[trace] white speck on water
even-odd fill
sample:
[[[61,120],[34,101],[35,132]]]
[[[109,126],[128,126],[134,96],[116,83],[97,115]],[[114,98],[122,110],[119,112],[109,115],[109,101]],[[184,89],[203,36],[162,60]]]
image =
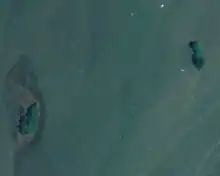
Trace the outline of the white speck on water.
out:
[[[123,139],[123,137],[125,136],[121,135],[120,134],[119,139]]]
[[[160,8],[163,8],[164,6],[164,4],[162,4],[161,3]]]
[[[184,72],[186,70],[182,69],[181,68],[181,72]]]
[[[132,12],[131,11],[130,16],[134,16],[135,14],[136,13]]]

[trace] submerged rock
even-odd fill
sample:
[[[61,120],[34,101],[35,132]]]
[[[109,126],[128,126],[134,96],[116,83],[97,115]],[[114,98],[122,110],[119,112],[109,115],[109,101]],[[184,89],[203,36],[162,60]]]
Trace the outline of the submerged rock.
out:
[[[43,128],[46,115],[45,106],[41,92],[39,89],[38,84],[37,78],[34,72],[30,59],[25,55],[20,55],[17,62],[8,72],[6,76],[5,81],[3,99],[6,106],[10,126],[10,130],[15,141],[18,149],[26,147],[34,141],[39,134],[41,134]]]
[[[192,62],[193,64],[199,71],[204,67],[205,63],[204,55],[201,47],[197,41],[190,41],[189,43],[189,47],[191,48],[193,53],[192,56]]]

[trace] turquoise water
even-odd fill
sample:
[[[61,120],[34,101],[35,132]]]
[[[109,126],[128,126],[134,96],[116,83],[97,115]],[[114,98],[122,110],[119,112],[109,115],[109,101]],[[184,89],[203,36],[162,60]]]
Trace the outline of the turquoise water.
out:
[[[199,44],[195,44],[193,47],[194,51],[195,49],[195,54],[198,59],[204,59],[204,54],[200,45]]]
[[[21,132],[24,134],[29,134],[35,132],[36,132],[37,124],[38,113],[38,109],[36,105],[38,104],[34,103],[33,105],[30,105],[30,108],[29,106],[25,115],[26,116],[26,120],[25,121],[21,123]]]

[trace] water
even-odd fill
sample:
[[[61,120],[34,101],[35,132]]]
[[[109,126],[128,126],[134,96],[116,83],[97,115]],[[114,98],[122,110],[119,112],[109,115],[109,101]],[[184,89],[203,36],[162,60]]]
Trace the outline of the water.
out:
[[[0,34],[1,42],[1,57],[0,61],[1,69],[0,79],[3,84],[6,73],[17,61],[16,56],[20,53],[24,53],[30,57],[38,75],[39,87],[43,93],[48,115],[42,137],[38,144],[18,157],[15,162],[11,154],[13,144],[8,135],[3,104],[1,108],[2,115],[1,132],[1,157],[5,158],[0,170],[3,175],[14,175],[18,176],[78,175],[82,176],[135,175],[163,176],[170,175],[186,175],[190,176],[215,173],[219,160],[211,154],[214,159],[207,157],[207,153],[217,146],[213,153],[218,152],[219,130],[219,76],[219,26],[218,19],[220,5],[216,2],[208,2],[204,0],[180,1],[127,1],[93,0],[95,1],[42,0],[30,1],[26,0],[20,1],[0,1],[2,9]],[[207,63],[202,72],[198,72],[192,65],[188,41],[198,39],[203,44]],[[162,2],[164,7],[160,8]]]

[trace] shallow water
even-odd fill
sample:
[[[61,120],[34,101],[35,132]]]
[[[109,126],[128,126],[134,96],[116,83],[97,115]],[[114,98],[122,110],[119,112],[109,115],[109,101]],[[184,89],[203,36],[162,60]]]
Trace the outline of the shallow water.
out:
[[[39,89],[43,94],[47,115],[44,131],[37,145],[16,157],[16,165],[13,165],[13,158],[9,157],[13,144],[8,136],[5,118],[1,119],[0,127],[2,144],[1,155],[5,159],[1,166],[0,171],[6,176],[12,174],[19,176],[69,175],[90,176],[125,176],[141,175],[157,176],[180,175],[195,176],[219,175],[219,142],[220,138],[219,117],[219,89],[220,85],[219,66],[220,25],[218,21],[219,10],[220,4],[216,1],[196,0],[176,1],[167,0],[163,1],[164,7],[160,8],[161,2],[152,0],[123,1],[97,0],[92,1],[82,0],[78,1],[58,0],[40,0],[28,1],[2,0],[1,5],[2,9],[0,33],[1,69],[0,80],[3,84],[6,74],[17,61],[17,57],[21,52],[28,56],[33,63],[38,80]],[[207,59],[206,65],[199,73],[191,63],[191,53],[187,43],[192,40],[199,40],[204,50],[204,54]],[[0,112],[5,116],[5,110],[2,105]]]

